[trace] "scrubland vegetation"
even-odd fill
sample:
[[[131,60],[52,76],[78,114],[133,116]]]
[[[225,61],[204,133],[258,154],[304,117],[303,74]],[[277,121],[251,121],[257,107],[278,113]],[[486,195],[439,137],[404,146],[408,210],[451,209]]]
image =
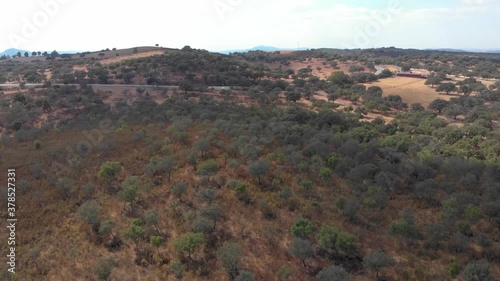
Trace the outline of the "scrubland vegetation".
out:
[[[500,83],[483,84],[479,78],[499,78],[498,56],[404,51],[392,48],[362,51],[311,50],[287,54],[255,52],[225,56],[187,47],[181,50],[167,50],[164,55],[132,59],[104,65],[98,61],[84,58],[23,63],[11,59],[0,62],[0,82],[39,82],[45,85],[34,89],[4,90],[0,96],[1,166],[18,170],[19,273],[1,275],[6,280],[405,280],[491,280],[500,275],[500,137],[499,133]],[[400,95],[385,95],[382,87],[363,84],[382,79],[395,79],[390,71],[375,75],[374,66],[382,64],[433,71],[426,84],[440,92],[427,108],[417,103],[408,105]],[[142,84],[179,85],[179,89],[138,88],[121,94],[117,103],[106,102],[107,92],[93,90],[92,83]],[[325,60],[321,71],[329,71],[327,80],[314,77],[312,67],[294,71],[286,66],[293,61],[306,61],[314,58]],[[231,90],[209,91],[207,86],[232,86]],[[461,81],[445,81],[451,75],[469,75]],[[337,67],[345,62],[357,66],[344,71]],[[350,103],[340,110],[338,101]]]

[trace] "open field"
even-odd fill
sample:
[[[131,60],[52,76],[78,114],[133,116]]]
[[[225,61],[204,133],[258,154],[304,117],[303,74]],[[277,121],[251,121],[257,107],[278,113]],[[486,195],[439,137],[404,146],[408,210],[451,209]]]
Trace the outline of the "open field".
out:
[[[133,48],[112,50],[108,50],[96,51],[87,53],[82,57],[84,58],[99,59],[104,60],[117,58],[122,56],[127,57],[133,58],[142,57],[141,55],[145,53],[149,55],[144,56],[150,56],[152,51],[156,54],[160,53],[161,55],[165,51],[170,49],[159,47],[139,47]],[[12,58],[8,59],[8,61],[12,61],[26,63],[32,63],[44,61],[47,59],[43,56],[36,56],[32,57],[30,53],[30,57]],[[69,54],[73,59],[80,58],[80,54]],[[55,60],[64,60],[63,58],[59,57]],[[105,55],[99,55],[103,53]]]
[[[376,82],[364,84],[368,87],[373,86],[378,86],[382,88],[384,92],[383,96],[393,95],[397,95],[401,96],[404,101],[410,105],[416,103],[420,103],[426,107],[433,101],[439,98],[448,100],[454,95],[448,95],[437,93],[434,88],[431,87],[424,84],[426,80],[404,77],[392,77],[394,78],[382,79]]]
[[[122,56],[118,56],[113,58],[105,59],[100,62],[103,64],[108,64],[120,62],[126,60],[134,59],[152,56],[156,55],[160,55],[164,53],[164,51],[160,50],[154,50],[156,51],[151,51],[133,54],[126,55]]]

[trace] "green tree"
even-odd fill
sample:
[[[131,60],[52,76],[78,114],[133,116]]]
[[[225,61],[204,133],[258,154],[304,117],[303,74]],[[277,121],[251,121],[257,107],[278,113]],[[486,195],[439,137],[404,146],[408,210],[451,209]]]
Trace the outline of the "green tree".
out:
[[[63,197],[67,199],[70,198],[73,193],[75,189],[74,184],[72,179],[64,177],[64,178],[59,179],[56,185],[57,189],[61,191],[63,195]]]
[[[447,107],[443,109],[443,112],[446,116],[451,117],[455,120],[456,120],[458,115],[466,114],[465,113],[465,109],[463,106],[456,104],[451,104],[453,105],[448,105]]]
[[[40,272],[40,268],[37,261],[41,253],[41,249],[38,247],[35,247],[31,248],[27,255],[29,259],[33,261],[38,271]]]
[[[411,105],[411,111],[415,112],[416,111],[423,111],[426,109],[419,103],[415,103]]]
[[[119,162],[113,162],[109,161],[102,164],[98,173],[98,178],[103,181],[107,182],[110,188],[111,188],[112,181],[114,180],[121,168],[121,166]]]
[[[91,200],[84,203],[78,208],[78,213],[79,215],[83,220],[91,225],[93,230],[97,233],[99,229],[100,219],[99,220],[100,209],[98,204],[95,200]]]
[[[345,270],[344,268],[340,266],[335,266],[333,265],[320,271],[316,277],[319,281],[349,281],[350,279],[349,275]]]
[[[193,151],[194,152],[191,152],[187,155],[186,160],[187,163],[193,166],[193,169],[196,170],[197,168],[198,161],[198,157],[197,153]]]
[[[201,202],[205,202],[209,204],[212,202],[217,194],[216,191],[215,191],[211,189],[202,189],[196,194],[196,198]]]
[[[202,233],[205,235],[206,235],[214,231],[213,227],[213,223],[208,219],[207,218],[200,215],[193,221],[192,226],[192,228],[194,232],[197,232]]]
[[[187,191],[187,184],[185,183],[178,183],[174,185],[171,190],[173,195],[177,198],[182,202],[182,197]]]
[[[378,76],[380,78],[388,78],[393,76],[395,74],[393,73],[388,69],[384,69]]]
[[[349,68],[349,72],[363,72],[365,70],[364,67],[356,65],[354,65]]]
[[[379,277],[379,273],[383,268],[391,266],[394,264],[394,259],[382,251],[378,250],[373,252],[372,252],[367,255],[364,257],[363,262],[364,267],[375,272],[377,278]]]
[[[159,248],[163,242],[163,237],[159,236],[151,236],[150,239],[150,243],[153,247],[157,248],[157,252],[160,257],[160,255]]]
[[[293,273],[293,269],[289,266],[285,264],[281,266],[275,274],[279,281],[285,281],[289,279],[289,278]]]
[[[123,189],[118,193],[119,198],[125,202],[124,207],[125,209],[126,203],[130,203],[132,207],[135,200],[139,191],[137,186],[141,183],[140,182],[139,178],[135,176],[128,178],[127,179],[122,186]]]
[[[158,164],[158,171],[164,173],[166,173],[168,177],[168,181],[170,181],[171,177],[171,173],[173,172],[177,165],[177,161],[172,157],[171,156],[167,156],[161,160]]]
[[[98,233],[101,236],[105,236],[109,234],[112,234],[113,229],[115,225],[114,221],[110,220],[106,220],[101,223],[99,228]]]
[[[335,227],[325,226],[323,226],[318,233],[317,236],[318,241],[320,246],[324,249],[331,252],[335,250],[336,248],[336,243],[338,235],[341,231]]]
[[[429,108],[438,111],[438,113],[441,113],[443,109],[447,107],[449,103],[448,101],[441,99],[437,99],[435,100],[429,104]]]
[[[306,239],[309,235],[309,234],[313,232],[315,228],[314,224],[308,219],[302,218],[298,218],[295,222],[291,229],[292,235],[295,237],[302,238]]]
[[[213,223],[213,229],[217,228],[216,227],[217,221],[221,220],[223,217],[223,211],[217,204],[213,204],[206,208],[201,210],[201,211],[200,215],[212,221]]]
[[[345,232],[339,232],[336,239],[335,246],[336,250],[342,252],[346,255],[348,256],[352,256],[356,253],[357,249],[356,238],[355,236]]]
[[[270,163],[268,161],[264,160],[259,160],[252,162],[248,167],[248,171],[250,175],[258,178],[259,185],[261,185],[261,177],[262,177],[266,176],[269,172],[270,167]]]
[[[158,226],[159,219],[158,217],[158,213],[154,210],[152,210],[145,215],[144,220],[146,223],[151,224],[156,231],[159,236],[160,236],[160,232]]]
[[[301,93],[296,90],[292,90],[294,91],[287,91],[285,94],[285,96],[287,100],[292,102],[296,102],[301,99],[302,96]]]
[[[35,140],[33,143],[35,150],[37,150],[41,149],[41,141],[39,140]]]
[[[443,79],[435,75],[430,75],[427,80],[426,79],[425,85],[431,85],[434,89],[434,86],[440,84],[442,80]]]
[[[482,261],[473,262],[469,263],[465,268],[463,272],[463,274],[465,281],[492,281],[494,280],[492,274],[491,274],[488,262],[484,260],[480,260]]]
[[[459,264],[455,262],[451,262],[448,268],[448,272],[449,272],[451,278],[454,279],[459,275],[461,268]]]
[[[169,182],[171,178],[171,173],[173,172],[177,165],[177,161],[171,156],[167,156],[163,158],[162,158],[155,156],[150,159],[148,164],[146,165],[145,170],[146,174],[150,175],[154,177],[158,176],[162,174],[167,174]]]
[[[241,252],[240,248],[237,244],[233,243],[228,243],[221,247],[217,251],[217,257],[219,261],[224,269],[229,275],[231,279],[237,278],[241,256]]]
[[[289,249],[290,254],[300,259],[302,263],[304,268],[307,268],[306,262],[304,262],[308,259],[313,257],[314,253],[311,242],[309,240],[298,238],[294,238],[291,245]]]
[[[343,86],[346,85],[352,84],[352,82],[351,77],[350,77],[342,71],[335,71],[337,72],[333,72],[328,79],[329,82],[335,85]]]
[[[197,168],[197,174],[203,176],[208,176],[208,177],[212,176],[218,172],[220,168],[218,163],[215,160],[211,159],[209,160],[208,160],[199,164]]]
[[[233,280],[236,281],[255,281],[254,275],[250,272],[246,271],[241,271],[239,275]]]
[[[465,217],[469,222],[474,223],[478,221],[481,217],[481,212],[479,208],[471,204],[469,204],[465,209]]]
[[[117,265],[117,264],[114,258],[110,256],[106,257],[102,257],[99,259],[97,264],[95,268],[95,271],[99,278],[99,279],[103,280],[107,280],[110,275],[112,271]]]
[[[445,92],[448,96],[450,92],[453,92],[457,90],[457,88],[455,84],[453,83],[440,83],[436,89],[437,92]]]
[[[331,177],[331,171],[330,169],[326,167],[322,167],[319,172],[319,175],[321,179],[325,182],[328,182]]]
[[[184,91],[184,94],[186,94],[190,91],[194,90],[194,85],[190,82],[186,80],[184,81],[180,84],[179,89]]]
[[[184,252],[188,254],[188,259],[193,260],[191,256],[194,251],[202,246],[206,243],[206,241],[203,234],[201,233],[188,232],[180,236],[175,240],[173,241],[173,245],[176,251],[180,252]]]
[[[204,160],[207,154],[210,150],[211,144],[209,140],[205,139],[199,139],[195,144],[196,149],[201,152],[201,156]]]
[[[164,239],[160,236],[151,236],[150,239],[150,244],[155,247],[158,248],[162,244],[163,240]]]
[[[402,212],[400,221],[395,222],[391,223],[389,230],[390,234],[400,236],[411,241],[420,238],[420,233],[415,223],[415,218],[410,210],[407,209]]]
[[[134,224],[132,224],[127,230],[125,233],[125,238],[132,240],[134,244],[138,247],[138,242],[144,238],[145,236],[145,232],[142,226]]]
[[[184,271],[185,270],[185,266],[181,261],[177,260],[173,262],[172,261],[170,268],[174,274],[174,275],[177,279],[178,280],[182,280]]]

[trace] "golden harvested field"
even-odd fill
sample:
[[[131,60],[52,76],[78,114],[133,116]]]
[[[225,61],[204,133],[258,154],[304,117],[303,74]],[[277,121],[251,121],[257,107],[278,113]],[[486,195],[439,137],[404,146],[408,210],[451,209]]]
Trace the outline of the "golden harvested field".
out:
[[[125,60],[129,60],[139,58],[147,57],[157,55],[161,55],[165,53],[165,51],[161,50],[155,50],[157,51],[152,51],[134,54],[127,55],[123,56],[118,56],[113,58],[105,59],[101,61],[101,64],[107,64],[120,62]]]
[[[400,67],[393,65],[379,65],[382,67],[391,71],[391,72],[395,72],[400,71]]]
[[[401,96],[404,101],[409,105],[416,103],[420,103],[426,107],[433,101],[439,98],[448,100],[454,95],[449,95],[437,93],[433,87],[425,85],[425,79],[420,79],[404,77],[392,77],[394,78],[382,79],[376,82],[371,83],[367,83],[364,85],[368,87],[373,86],[378,86],[382,88],[384,92],[383,96],[393,95],[397,95]]]

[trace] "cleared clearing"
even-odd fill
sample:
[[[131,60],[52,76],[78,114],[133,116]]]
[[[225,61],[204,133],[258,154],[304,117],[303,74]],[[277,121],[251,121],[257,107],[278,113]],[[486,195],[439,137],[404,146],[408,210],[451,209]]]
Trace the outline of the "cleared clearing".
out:
[[[382,79],[376,82],[363,84],[367,87],[374,86],[380,86],[384,90],[383,96],[394,95],[398,95],[409,105],[416,103],[419,103],[426,107],[433,101],[439,98],[446,100],[448,100],[455,95],[449,95],[437,93],[433,87],[425,85],[425,79],[419,79],[404,77],[394,77],[392,78]]]
[[[373,72],[361,63],[353,61],[348,61],[344,63],[337,61],[337,67],[333,68],[325,59],[321,58],[312,58],[307,60],[301,61],[291,61],[287,68],[294,70],[296,74],[300,69],[310,67],[312,71],[312,75],[325,80],[329,78],[333,72],[342,71],[349,75],[353,73],[348,70],[352,66],[360,66],[365,68],[364,72]],[[280,64],[275,63],[270,65],[275,68],[281,67]]]
[[[114,58],[105,59],[101,61],[101,64],[108,64],[120,62],[126,60],[135,59],[139,58],[148,57],[156,55],[161,55],[165,53],[165,51],[159,50],[155,51],[152,51],[134,54],[130,55],[122,56],[118,56]]]

